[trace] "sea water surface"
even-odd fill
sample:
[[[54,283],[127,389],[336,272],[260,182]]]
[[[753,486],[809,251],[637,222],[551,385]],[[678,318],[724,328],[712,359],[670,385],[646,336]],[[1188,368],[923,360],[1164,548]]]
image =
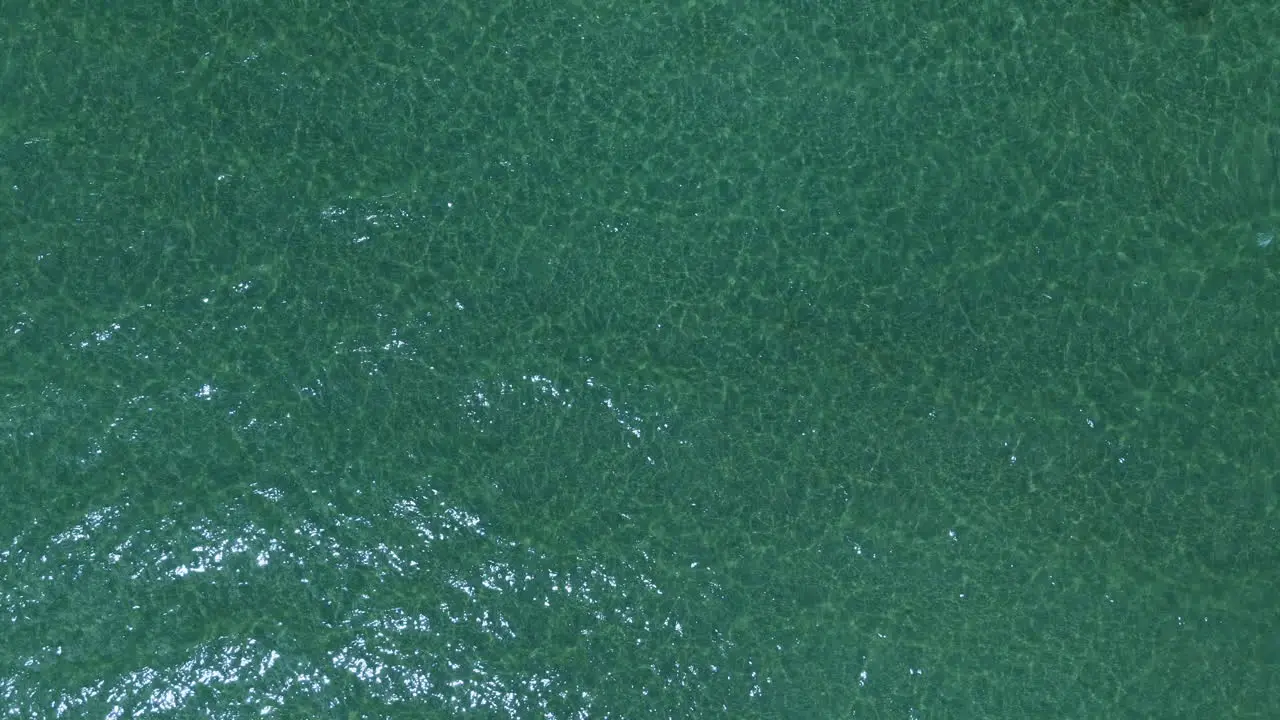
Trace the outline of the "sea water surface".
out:
[[[904,3],[620,2],[246,3],[6,3],[0,44],[0,718],[1280,718],[1280,255],[1261,239],[1280,228],[1280,10],[1273,3],[1071,2]]]

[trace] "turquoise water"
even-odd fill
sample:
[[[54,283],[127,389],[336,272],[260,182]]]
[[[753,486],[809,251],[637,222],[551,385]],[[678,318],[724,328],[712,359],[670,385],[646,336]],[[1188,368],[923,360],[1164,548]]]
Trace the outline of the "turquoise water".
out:
[[[1280,227],[1280,11],[1270,3],[1136,2],[884,3],[373,3],[343,8],[302,3],[6,4],[0,65],[0,679],[3,717],[984,718],[1280,718],[1280,283],[1277,247],[1258,241]]]

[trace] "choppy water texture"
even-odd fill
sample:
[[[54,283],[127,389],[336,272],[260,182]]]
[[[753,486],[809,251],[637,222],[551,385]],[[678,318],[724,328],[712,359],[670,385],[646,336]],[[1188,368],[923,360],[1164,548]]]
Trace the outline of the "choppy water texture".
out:
[[[1071,2],[885,3],[462,3],[376,4],[6,4],[0,79],[0,690],[4,718],[246,717],[745,718],[1280,718],[1280,514],[1279,255],[1267,239],[1280,227],[1280,9],[1264,3]]]

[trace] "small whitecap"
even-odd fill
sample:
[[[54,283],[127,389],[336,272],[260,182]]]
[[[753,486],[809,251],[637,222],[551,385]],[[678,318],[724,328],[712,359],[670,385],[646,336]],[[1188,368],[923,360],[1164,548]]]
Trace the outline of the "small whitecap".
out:
[[[1256,235],[1256,242],[1259,247],[1267,247],[1275,240],[1275,233],[1271,232],[1261,232]]]

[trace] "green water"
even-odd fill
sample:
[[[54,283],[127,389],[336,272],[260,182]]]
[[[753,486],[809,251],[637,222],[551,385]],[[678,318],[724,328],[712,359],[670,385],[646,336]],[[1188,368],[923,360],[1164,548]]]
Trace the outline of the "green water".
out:
[[[1280,718],[1280,246],[1267,243],[1280,228],[1280,10],[1274,3],[1113,0],[948,3],[480,2],[456,3],[5,3],[0,39],[0,713],[5,718],[1086,718]]]

